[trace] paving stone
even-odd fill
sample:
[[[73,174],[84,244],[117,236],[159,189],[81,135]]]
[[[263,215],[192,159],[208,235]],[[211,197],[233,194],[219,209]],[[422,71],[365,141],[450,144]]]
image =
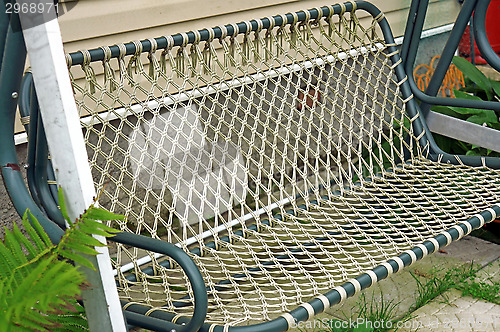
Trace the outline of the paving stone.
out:
[[[381,303],[382,298],[386,305],[391,303],[395,305],[394,310],[394,316],[399,318],[406,314],[415,302],[417,291],[417,283],[411,273],[419,277],[424,278],[446,273],[449,269],[466,266],[473,263],[485,266],[484,272],[479,273],[477,277],[484,278],[491,274],[495,278],[500,279],[500,269],[498,260],[489,266],[486,265],[500,258],[500,246],[477,238],[469,236],[424,259],[407,268],[401,272],[379,282],[363,292],[367,303]],[[432,323],[440,322],[439,325],[443,328],[444,323],[460,326],[460,322],[465,323],[457,317],[452,321],[450,317],[441,315],[448,307],[458,305],[462,308],[470,308],[474,305],[480,307],[484,310],[493,310],[494,305],[487,303],[480,303],[476,300],[469,298],[462,298],[461,293],[457,291],[447,293],[424,306],[426,315],[421,319],[426,319],[432,328]],[[322,316],[316,316],[313,320],[317,317],[329,317],[337,319],[356,319],[361,298],[361,293],[346,300],[343,304],[332,307]],[[295,329],[291,331],[317,332],[322,331],[321,329]],[[411,324],[418,324],[421,322],[412,320]],[[497,326],[500,331],[500,319]],[[433,319],[436,315],[440,320]],[[404,331],[414,331],[410,328]],[[469,328],[462,331],[471,331]],[[443,329],[434,329],[439,332]],[[425,328],[418,331],[426,331]],[[483,331],[491,331],[487,329]]]
[[[422,277],[429,277],[434,274],[443,274],[450,269],[472,263],[477,264],[484,265],[500,257],[500,246],[474,237],[467,237],[457,242],[453,243],[439,252],[429,256],[397,274],[391,276],[384,280],[380,281],[370,288],[364,291],[365,296],[368,303],[374,298],[375,303],[379,303],[382,297],[386,304],[391,302],[396,305],[394,311],[395,317],[400,317],[407,313],[410,308],[415,302],[415,298],[417,290],[417,283],[415,279],[411,274]],[[347,300],[341,305],[330,308],[328,312],[333,316],[340,319],[357,315],[357,304],[360,300],[362,294],[358,294]]]
[[[500,73],[495,70],[495,69],[490,67],[489,65],[477,65],[477,68],[481,71],[489,78],[493,80],[500,81]]]
[[[500,260],[498,260],[486,266],[481,270],[479,271],[477,276],[476,281],[480,282],[481,281],[491,283],[496,282],[500,282]]]
[[[500,245],[493,243],[471,236],[467,236],[459,241],[453,243],[444,249],[444,254],[461,260],[465,262],[472,262],[476,264],[484,265],[494,261],[500,257]],[[435,255],[441,254],[439,253]]]
[[[473,262],[485,266],[478,274],[478,281],[490,279],[494,281],[500,281],[500,246],[483,240],[471,237],[467,237],[450,245],[442,251],[429,256],[403,271],[377,283],[369,289],[364,291],[367,303],[371,303],[373,297],[374,303],[380,303],[382,298],[385,304],[391,303],[395,304],[394,313],[396,317],[404,315],[414,303],[417,289],[417,281],[410,275],[410,271],[421,278],[429,277],[435,273],[443,273],[452,268],[467,265]],[[399,331],[443,331],[447,330],[459,332],[472,331],[500,331],[500,306],[470,297],[463,297],[460,291],[452,290],[440,296],[413,313],[413,318],[402,325]],[[349,299],[339,306],[335,306],[324,313],[317,315],[308,322],[302,322],[295,328],[289,330],[293,332],[317,332],[330,331],[334,323],[333,319],[348,319],[357,320],[357,304],[361,298],[359,294]]]
[[[437,299],[414,312],[414,318],[407,322],[407,326],[399,330],[404,332],[409,331],[415,331],[416,327],[420,331],[454,331],[458,332],[469,331],[500,331],[500,305],[490,303],[470,297],[463,297],[460,291],[456,290],[451,290],[445,293],[449,301],[445,302],[435,303],[441,300]],[[441,308],[438,312],[434,311],[436,304]]]

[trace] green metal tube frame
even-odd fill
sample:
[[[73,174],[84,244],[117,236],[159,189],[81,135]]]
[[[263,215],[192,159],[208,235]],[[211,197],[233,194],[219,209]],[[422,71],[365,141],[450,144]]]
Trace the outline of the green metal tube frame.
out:
[[[434,88],[423,93],[417,86],[412,75],[415,60],[426,15],[429,0],[413,0],[405,32],[405,39],[402,46],[402,51],[406,58],[402,58],[407,75],[409,85],[414,96],[421,101],[419,112],[425,116],[426,112],[431,105],[438,105],[468,107],[472,108],[500,110],[500,102],[468,100],[464,99],[434,97],[437,92],[434,86],[438,86],[443,79],[465,28],[474,10],[480,9],[477,18],[476,30],[477,28],[479,37],[485,39],[486,37],[484,27],[485,8],[481,10],[481,6],[487,6],[490,0],[466,0],[454,25],[448,41],[445,46],[442,56],[446,61],[440,61],[431,80],[439,82],[440,83],[433,83]],[[426,135],[429,143],[429,149],[427,157],[431,160],[458,164],[462,162],[467,165],[474,166],[481,166],[485,165],[492,168],[500,169],[500,159],[493,157],[465,156],[457,156],[449,154],[441,150],[434,141],[432,134],[428,130],[427,125],[423,121],[423,126],[427,131]],[[500,58],[496,56],[490,61],[494,61],[500,67]],[[426,93],[434,93],[434,96]]]
[[[476,6],[473,17],[474,19],[474,27],[473,25],[474,35],[478,48],[481,52],[481,56],[486,60],[488,64],[499,72],[500,72],[500,58],[497,53],[493,50],[487,38],[486,33],[485,23],[486,19],[486,14],[490,0],[487,1],[479,1]]]
[[[208,331],[211,327],[216,331],[224,331],[224,326],[201,325],[205,319],[207,303],[207,294],[203,280],[196,266],[186,253],[172,244],[138,235],[126,233],[119,233],[111,240],[164,254],[176,260],[186,273],[193,287],[195,299],[195,312],[190,321],[181,318],[177,321],[182,325],[164,322],[173,319],[171,314],[160,312],[153,313],[151,318],[143,315],[148,308],[141,306],[131,305],[125,310],[125,314],[130,323],[161,331],[182,330],[196,330],[201,326],[201,331]],[[0,74],[0,115],[10,120],[0,122],[0,135],[5,136],[1,144],[9,149],[2,149],[0,156],[3,176],[18,212],[28,209],[37,212],[36,217],[42,219],[44,227],[55,241],[60,237],[62,230],[46,217],[31,199],[19,173],[15,153],[13,139],[13,117],[15,105],[4,87],[6,83],[16,87],[16,81],[24,65],[24,60],[16,55],[18,63],[15,70],[8,73],[3,70]],[[431,159],[436,158],[458,162],[455,157],[444,153],[435,144],[424,121],[414,123],[416,134],[426,131],[419,143],[423,146],[430,146],[428,154]],[[271,321],[251,326],[239,327],[230,327],[228,331],[285,331],[289,327],[286,319],[281,317]],[[458,225],[466,234],[471,228],[476,228],[500,214],[500,207],[495,206],[489,211],[481,213],[481,217],[472,217],[467,224]],[[366,11],[376,18],[381,12],[373,5],[364,1],[356,1],[357,8]],[[300,307],[289,312],[296,322],[303,321],[309,318],[306,308]],[[384,17],[379,23],[387,43],[395,44],[388,23]],[[332,306],[341,301],[341,295],[336,289],[325,294]],[[387,277],[391,272],[384,266],[379,266],[373,269],[379,280]],[[356,278],[363,289],[372,284],[371,277],[365,273]],[[416,115],[420,110],[415,100],[410,100],[407,105],[410,116]],[[309,302],[316,314],[325,309],[319,298]],[[348,296],[353,296],[357,288],[350,281],[342,285]],[[403,96],[410,96],[412,91],[410,82],[404,82],[401,86]],[[398,64],[395,69],[398,79],[404,79],[406,74],[402,64]],[[101,49],[91,50],[92,60],[98,60],[104,55]],[[290,23],[293,19],[293,15],[288,15],[285,23],[279,15],[275,17],[277,25]],[[448,243],[447,235],[439,235],[435,237],[440,247]],[[406,253],[399,255],[405,266],[412,263],[412,257]],[[433,242],[427,240],[422,244],[431,252],[438,250]],[[77,52],[71,55],[73,65],[83,60],[82,54]],[[461,236],[457,228],[446,231],[454,240]],[[425,254],[420,246],[412,249],[418,260]],[[481,165],[482,161],[478,158],[465,158],[470,164]],[[500,167],[500,161],[492,158],[487,160],[490,166]],[[133,54],[135,50],[134,43],[126,44],[127,54]],[[162,37],[157,39],[158,47],[165,47],[168,40]],[[394,260],[387,261],[395,272],[399,269],[398,263]],[[176,34],[173,40],[177,46],[182,43],[182,36]],[[200,30],[202,39],[209,37],[208,29]],[[12,130],[8,131],[3,130],[6,122],[12,122]],[[149,41],[142,41],[146,53],[151,47]],[[3,57],[5,62],[10,64],[12,60],[6,51]],[[316,18],[320,13],[314,9],[310,11],[311,18]],[[399,61],[399,57],[395,52],[391,59],[396,65]],[[239,23],[240,33],[246,32],[246,24]],[[321,15],[328,15],[328,8],[323,6]],[[305,12],[298,12],[299,20],[305,19]],[[261,19],[264,27],[269,26],[269,20]],[[251,29],[257,29],[258,23],[254,19]],[[112,48],[112,56],[118,56],[118,50]],[[352,4],[347,2],[346,7],[348,11],[352,10]],[[228,25],[228,34],[234,32],[233,27]],[[396,46],[390,46],[389,53],[396,51]],[[25,50],[21,35],[22,48],[19,44],[17,49]],[[188,34],[189,40],[194,41],[194,34]],[[340,6],[335,6],[335,12],[340,13]],[[215,35],[221,31],[214,28]],[[12,181],[10,177],[19,179]],[[4,49],[11,49],[10,45]]]
[[[439,105],[464,107],[493,110],[500,113],[500,103],[489,101],[480,101],[450,98],[436,97],[437,92],[442,81],[463,33],[471,17],[474,10],[475,29],[476,39],[480,41],[481,47],[486,51],[488,63],[495,68],[500,68],[500,57],[491,55],[487,50],[492,48],[487,41],[484,22],[486,9],[491,0],[466,0],[463,5],[458,17],[451,32],[428,88],[424,93],[418,88],[411,74],[413,68],[425,17],[429,0],[413,0],[413,2],[418,2],[417,11],[411,11],[407,24],[405,34],[405,38],[410,37],[410,40],[405,39],[403,43],[405,69],[408,74],[408,78],[412,91],[415,97],[422,101],[421,109],[423,114],[426,115],[430,106],[428,105]]]
[[[21,81],[26,59],[26,51],[18,15],[9,15],[3,11],[0,14],[0,20],[2,27],[7,24],[8,28],[4,30],[6,35],[1,37],[3,54],[0,54],[2,64],[0,74],[0,117],[3,119],[0,122],[0,163],[2,175],[5,185],[12,201],[19,215],[23,215],[28,209],[34,215],[47,232],[50,238],[54,243],[58,242],[64,233],[59,227],[46,217],[43,212],[32,199],[25,185],[21,172],[16,153],[14,139],[14,124],[15,114]]]
[[[28,187],[35,202],[42,207],[42,202],[48,200],[49,198],[40,199],[41,193],[38,192],[38,187],[36,179],[35,169],[37,153],[37,148],[38,112],[39,108],[31,72],[27,71],[23,77],[19,93],[19,112],[21,117],[29,120],[22,123],[28,136],[28,144],[27,173]],[[41,185],[47,186],[50,193],[50,201],[55,201],[55,211],[58,211],[57,204],[58,194],[57,185],[53,184],[47,184],[46,182]],[[42,176],[45,177],[50,181],[55,181],[55,176],[50,160],[40,162],[47,163],[47,168]],[[60,215],[56,221],[59,225],[64,225],[64,219]],[[45,141],[44,133],[42,136]],[[41,153],[39,157],[43,157]]]
[[[58,243],[64,233],[62,229],[46,216],[32,198],[22,178],[15,149],[14,136],[14,120],[26,57],[26,50],[18,16],[1,12],[0,17],[0,31],[5,31],[5,35],[0,36],[0,50],[4,50],[0,55],[1,62],[0,81],[0,137],[0,163],[3,180],[15,208],[21,217],[28,209],[40,223],[53,243]],[[125,233],[117,233],[111,240],[126,244],[134,243],[138,247],[165,255],[176,261],[183,269],[191,282],[195,299],[195,309],[192,318],[182,326],[168,322],[163,322],[163,330],[168,331],[174,330],[179,331],[197,331],[205,320],[207,306],[207,295],[204,282],[200,273],[193,261],[186,253],[172,244],[135,234]]]

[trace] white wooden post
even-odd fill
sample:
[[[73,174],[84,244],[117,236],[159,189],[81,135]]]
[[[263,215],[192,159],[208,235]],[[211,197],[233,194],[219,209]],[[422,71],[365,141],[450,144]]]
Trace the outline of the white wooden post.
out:
[[[41,113],[57,181],[64,191],[69,214],[72,219],[77,218],[93,201],[95,193],[77,109],[74,99],[65,58],[60,30],[55,14],[49,12],[49,6],[52,0],[41,0],[21,1],[17,0],[18,5],[36,3],[38,12],[19,11],[26,45],[40,106]],[[127,331],[110,263],[109,253],[106,247],[95,248],[100,254],[92,258],[97,271],[86,269],[87,277],[90,287],[84,290],[82,294],[89,325],[91,331]],[[105,242],[105,238],[96,236],[101,242]]]

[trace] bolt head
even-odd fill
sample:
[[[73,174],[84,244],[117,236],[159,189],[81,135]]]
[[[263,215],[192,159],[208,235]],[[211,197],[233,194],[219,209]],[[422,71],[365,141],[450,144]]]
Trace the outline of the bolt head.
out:
[[[13,92],[11,96],[13,99],[17,99],[18,97],[18,93],[17,92]]]

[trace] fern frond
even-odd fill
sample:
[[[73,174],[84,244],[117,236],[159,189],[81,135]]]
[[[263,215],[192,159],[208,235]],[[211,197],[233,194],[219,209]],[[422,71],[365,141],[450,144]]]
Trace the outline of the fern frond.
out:
[[[72,223],[71,219],[68,214],[66,205],[62,188],[60,187],[59,186],[58,193],[58,198],[59,208],[63,217],[67,222],[70,225],[72,225]]]
[[[31,326],[30,331],[33,331],[35,326],[39,326],[36,330],[41,330],[55,332],[69,332],[88,331],[88,324],[85,316],[85,312],[82,306],[78,304],[75,300],[71,300],[64,306],[59,309],[45,314],[45,321],[42,325],[37,319],[31,319],[29,323],[25,326]]]
[[[75,300],[85,283],[85,279],[79,268],[73,265],[72,262],[92,269],[93,265],[86,257],[97,254],[94,247],[105,246],[92,235],[108,237],[117,231],[98,221],[119,220],[125,218],[92,206],[80,218],[73,222],[69,219],[63,195],[59,192],[61,211],[70,226],[57,245],[52,244],[48,236],[34,216],[28,210],[22,217],[27,236],[15,225],[12,231],[6,230],[4,241],[0,243],[0,325],[3,331],[31,331],[35,330],[64,331],[87,331],[87,325],[83,312]]]
[[[74,261],[89,268],[93,268],[90,262],[85,258],[77,254],[92,255],[98,254],[93,247],[106,246],[92,235],[99,235],[105,237],[109,237],[118,231],[96,220],[105,221],[123,219],[124,217],[93,206],[92,204],[76,221],[72,222],[60,242],[57,249],[58,254],[66,258]],[[69,218],[66,208],[66,204],[64,200],[64,196],[59,188],[59,202],[62,214]]]
[[[23,225],[28,233],[30,237],[35,243],[38,248],[46,248],[52,246],[53,244],[41,225],[32,213],[27,209],[23,216]]]
[[[4,238],[4,244],[6,247],[11,253],[11,257],[15,260],[17,266],[25,263],[27,261],[27,257],[23,251],[21,246],[11,231],[9,231],[5,233]]]
[[[61,250],[72,249],[72,244],[77,243],[83,243],[88,246],[96,247],[103,246],[103,243],[98,240],[91,235],[94,230],[93,228],[85,231],[89,233],[83,233],[81,228],[76,229],[70,229],[67,233],[68,235],[66,239],[64,239],[63,246],[62,245]]]
[[[67,242],[67,249],[70,249],[81,254],[92,255],[97,255],[98,253],[93,247],[91,244],[86,244],[89,242],[82,242],[70,241],[72,242]],[[94,240],[100,244],[98,245],[93,245],[96,246],[102,245],[101,242],[92,238]]]
[[[22,233],[17,225],[14,225],[13,230],[13,234],[15,238],[26,250],[28,252],[27,259],[30,259],[36,256],[39,252],[38,247],[37,247]]]
[[[71,251],[65,251],[60,254],[60,255],[65,258],[76,263],[86,267],[92,270],[96,270],[93,264],[86,258],[81,255],[82,254],[75,253]]]
[[[65,304],[69,299],[80,293],[80,285],[84,282],[84,278],[77,268],[64,261],[52,260],[41,260],[38,265],[29,272],[28,276],[24,278],[19,286],[14,290],[10,300],[10,305],[7,312],[13,322],[20,326],[24,326],[22,322],[34,319],[42,324],[47,324],[46,317],[46,312],[57,310],[60,306]],[[27,294],[33,294],[33,296],[27,296]]]
[[[11,275],[11,271],[18,267],[18,264],[16,263],[16,259],[12,256],[11,251],[2,243],[0,243],[0,271],[2,279],[6,279],[7,278]],[[5,230],[5,233],[10,232],[7,230]]]
[[[116,214],[101,208],[91,206],[91,208],[87,209],[82,216],[82,218],[96,220],[105,221],[120,220],[124,220],[125,216]],[[114,229],[108,227],[110,231],[114,231]]]
[[[81,332],[88,331],[88,324],[85,316],[85,312],[82,306],[75,302],[74,306],[72,308],[68,308],[62,312],[56,312],[48,314],[54,324],[49,331],[53,332],[65,332],[69,331],[76,332]]]
[[[97,221],[90,219],[85,219],[85,223],[80,223],[78,227],[81,228],[82,231],[86,233],[108,237],[110,233],[111,234],[117,233],[118,231],[98,221]]]

